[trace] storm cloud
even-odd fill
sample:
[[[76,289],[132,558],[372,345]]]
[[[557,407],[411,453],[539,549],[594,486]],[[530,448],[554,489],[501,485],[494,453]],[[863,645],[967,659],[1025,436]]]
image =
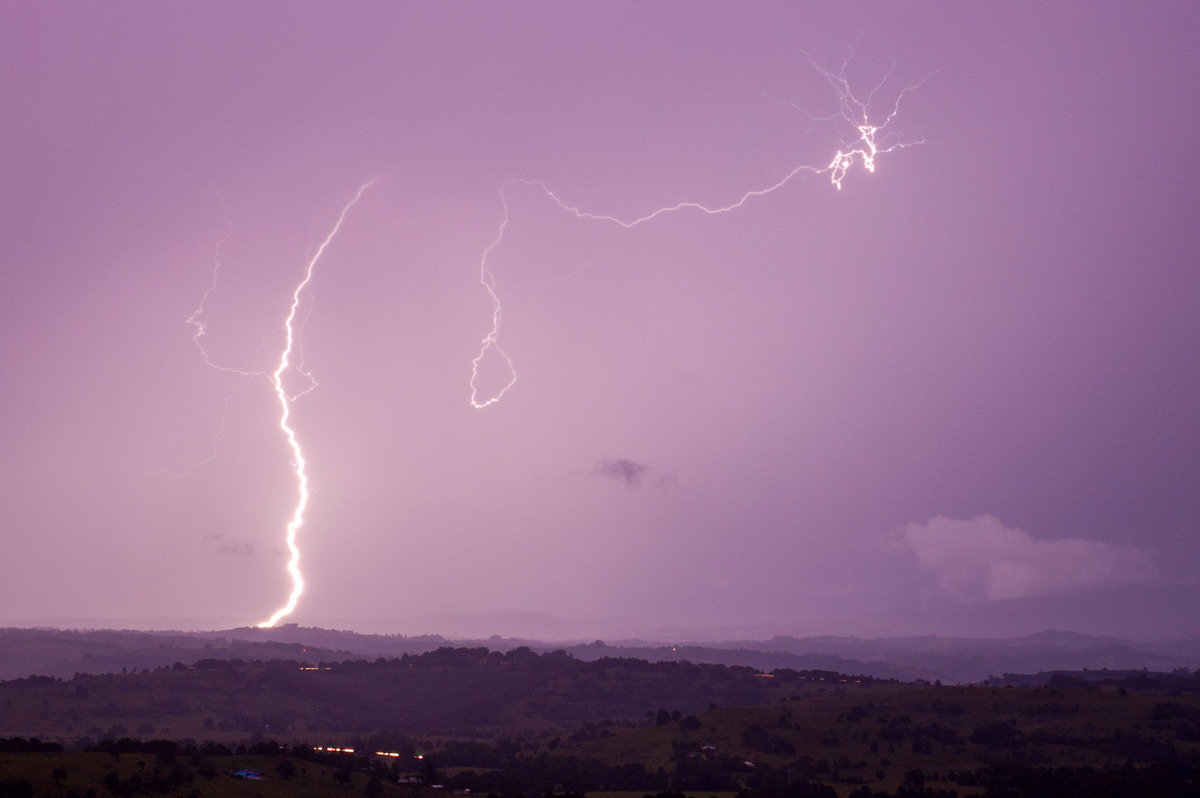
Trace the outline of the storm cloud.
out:
[[[952,600],[970,602],[1022,598],[1142,582],[1157,577],[1158,569],[1149,553],[1132,545],[1121,545],[1074,538],[1040,541],[1025,530],[1007,527],[993,515],[982,515],[968,521],[938,516],[925,524],[909,523],[896,535],[899,545],[914,555],[921,571],[929,576],[938,594]]]

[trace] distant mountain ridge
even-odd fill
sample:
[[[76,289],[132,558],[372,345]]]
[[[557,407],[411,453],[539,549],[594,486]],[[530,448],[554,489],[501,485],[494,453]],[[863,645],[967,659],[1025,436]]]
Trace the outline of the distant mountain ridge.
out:
[[[564,650],[578,659],[592,660],[604,657],[625,657],[659,661],[678,660],[748,666],[767,671],[778,668],[800,670],[819,669],[905,681],[980,682],[1000,674],[1095,670],[1145,670],[1163,672],[1200,669],[1200,640],[1148,643],[1050,630],[1018,638],[915,637],[864,639],[849,637],[798,638],[780,635],[767,640],[717,643],[669,643],[639,640],[562,644],[520,638],[452,639],[438,635],[413,636],[369,634],[287,624],[270,630],[251,627],[205,632],[154,632],[119,630],[0,629],[0,679],[14,679],[36,674],[66,678],[76,673],[108,673],[194,663],[203,659],[335,661],[420,654],[443,647],[484,647],[502,652],[524,646],[536,651]]]

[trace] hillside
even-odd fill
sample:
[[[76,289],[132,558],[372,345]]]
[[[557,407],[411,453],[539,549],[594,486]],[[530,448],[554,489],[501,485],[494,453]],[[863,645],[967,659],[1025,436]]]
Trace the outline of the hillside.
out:
[[[562,652],[540,655],[524,647],[503,653],[481,648],[442,648],[425,654],[375,660],[242,662],[214,658],[136,673],[25,678],[0,683],[0,795],[136,794],[205,795],[344,795],[349,788],[374,794],[432,798],[450,789],[508,796],[574,793],[752,793],[757,798],[868,798],[873,795],[1193,795],[1200,780],[1200,681],[1194,673],[1152,677],[1144,672],[1090,684],[1082,676],[1057,674],[1049,687],[943,687],[854,678],[822,671],[803,672],[617,658],[583,661]]]
[[[641,721],[663,706],[694,713],[715,706],[739,706],[772,701],[784,695],[783,680],[764,677],[751,668],[628,659],[577,660],[562,652],[539,655],[524,647],[503,654],[482,648],[442,649],[420,655],[375,660],[247,662],[212,658],[128,674],[80,674],[68,680],[37,676],[0,683],[0,735],[70,740],[79,737],[157,736],[233,742],[251,740],[343,739],[348,735],[386,731],[452,734],[464,730],[483,735],[528,735],[549,730],[565,731],[594,720]]]

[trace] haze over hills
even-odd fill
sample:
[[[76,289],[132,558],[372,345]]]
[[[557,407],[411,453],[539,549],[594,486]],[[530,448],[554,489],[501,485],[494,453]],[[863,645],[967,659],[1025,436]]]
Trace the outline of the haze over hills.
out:
[[[306,626],[388,635],[439,635],[451,639],[476,640],[494,636],[562,643],[604,640],[692,641],[702,643],[766,640],[782,636],[798,638],[1020,638],[1049,629],[1068,630],[1095,637],[1144,642],[1200,639],[1200,619],[1193,609],[1200,604],[1200,585],[1190,583],[1083,591],[1073,595],[1038,596],[981,602],[925,601],[917,608],[907,606],[867,613],[842,607],[837,597],[806,600],[801,619],[780,617],[755,619],[712,617],[700,623],[695,618],[670,620],[616,616],[573,617],[537,611],[445,612],[343,616],[306,613],[294,619]],[[252,615],[138,616],[74,616],[0,614],[0,627],[152,630],[156,631],[233,629],[262,620]],[[1152,610],[1127,620],[1119,609],[1136,600],[1152,606]]]
[[[0,628],[0,679],[14,679],[36,674],[66,678],[76,673],[107,673],[192,663],[205,659],[336,661],[418,654],[444,647],[483,647],[500,652],[524,646],[536,651],[562,650],[582,661],[613,657],[749,666],[766,671],[778,668],[830,670],[905,681],[920,680],[969,683],[1008,673],[1029,674],[1060,670],[1146,670],[1158,672],[1200,669],[1200,640],[1141,643],[1118,638],[1050,631],[1012,638],[909,637],[901,638],[809,637],[777,636],[762,640],[705,641],[624,639],[609,641],[552,641],[494,635],[472,638],[437,635],[379,635],[288,624],[270,629],[243,627],[212,631],[145,631]]]

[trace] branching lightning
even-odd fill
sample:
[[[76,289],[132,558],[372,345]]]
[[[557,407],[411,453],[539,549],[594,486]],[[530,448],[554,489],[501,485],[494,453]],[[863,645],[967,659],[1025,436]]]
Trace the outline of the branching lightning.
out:
[[[816,175],[828,174],[833,186],[840,191],[847,173],[858,162],[868,172],[874,173],[877,155],[921,143],[920,140],[882,144],[881,139],[899,112],[901,101],[917,85],[908,85],[898,93],[889,114],[878,125],[869,121],[868,106],[890,77],[891,70],[863,101],[853,93],[845,76],[846,63],[836,75],[819,67],[808,53],[800,52],[837,93],[839,105],[836,114],[821,118],[805,112],[813,121],[849,123],[857,137],[849,141],[844,140],[831,161],[824,167],[798,165],[769,186],[747,191],[734,201],[726,205],[712,207],[693,201],[684,201],[657,209],[632,219],[586,211],[561,199],[546,183],[540,180],[517,178],[505,182],[498,190],[504,214],[495,237],[482,254],[480,261],[480,282],[486,291],[492,306],[491,324],[472,363],[470,382],[470,404],[478,410],[499,402],[518,380],[511,357],[499,345],[502,310],[495,277],[489,265],[490,256],[503,241],[510,220],[507,190],[514,185],[538,187],[556,206],[578,218],[608,222],[628,229],[647,223],[660,216],[690,209],[708,215],[722,214],[738,209],[752,199],[773,193],[804,172]],[[497,391],[484,397],[477,385],[481,363],[490,353],[501,358],[508,372],[507,382]]]
[[[588,211],[561,198],[542,180],[516,178],[503,183],[498,191],[504,214],[495,236],[480,257],[479,278],[492,306],[490,326],[471,365],[470,404],[480,409],[499,402],[518,380],[512,359],[500,346],[502,306],[491,264],[494,253],[503,242],[510,220],[509,190],[515,186],[535,187],[559,208],[578,219],[606,222],[628,229],[644,224],[661,216],[689,210],[712,216],[734,211],[752,200],[777,191],[802,174],[827,175],[832,185],[840,191],[850,170],[857,164],[874,173],[879,155],[922,142],[883,139],[899,112],[902,99],[918,87],[910,85],[899,91],[889,113],[878,124],[870,119],[867,109],[891,76],[890,72],[862,101],[851,91],[844,69],[834,74],[820,68],[807,53],[802,53],[838,95],[837,112],[825,118],[806,113],[812,121],[848,125],[851,135],[843,138],[832,159],[823,166],[798,165],[767,186],[746,191],[730,203],[713,207],[694,201],[682,201],[633,218]],[[214,362],[203,344],[207,329],[203,320],[206,304],[218,285],[221,249],[233,233],[225,211],[226,235],[215,244],[213,279],[186,323],[193,328],[193,341],[208,367],[248,379],[263,378],[271,385],[279,407],[278,426],[290,450],[290,465],[295,476],[296,500],[285,532],[291,588],[286,601],[265,620],[257,624],[261,628],[272,627],[294,612],[305,589],[298,539],[310,498],[308,464],[292,421],[292,403],[318,386],[304,366],[297,341],[302,301],[322,257],[341,229],[349,213],[374,181],[361,185],[341,210],[331,229],[315,250],[291,293],[291,302],[283,324],[284,343],[273,370],[243,370]],[[502,387],[493,393],[483,394],[478,385],[481,365],[486,357],[500,357],[508,375]],[[284,379],[295,372],[305,380],[303,387],[292,393],[286,388]]]
[[[229,238],[229,234],[218,243],[212,282],[203,296],[197,309],[186,322],[194,327],[193,339],[206,364],[215,369],[249,377],[263,377],[269,380],[279,404],[279,426],[291,451],[290,464],[296,479],[297,495],[291,518],[286,527],[286,543],[289,554],[287,569],[293,585],[287,601],[266,620],[256,625],[261,628],[272,627],[295,610],[305,585],[300,566],[301,552],[297,540],[310,497],[307,464],[297,435],[290,422],[292,403],[318,386],[310,373],[303,368],[302,362],[292,363],[293,354],[297,349],[297,319],[303,296],[313,277],[318,262],[341,228],[350,210],[374,181],[359,186],[356,193],[343,207],[332,228],[316,249],[306,266],[301,280],[295,285],[289,310],[283,323],[284,344],[273,372],[240,370],[214,363],[201,342],[207,328],[201,320],[206,302],[217,286],[220,245]],[[284,384],[284,376],[294,369],[308,381],[303,389],[295,393],[289,393]],[[229,227],[226,213],[227,232]]]
[[[221,204],[225,233],[213,246],[213,267],[209,286],[202,295],[196,308],[185,322],[193,328],[193,342],[203,358],[206,365],[211,368],[245,377],[268,376],[265,372],[250,372],[224,366],[214,362],[204,346],[202,339],[206,333],[206,326],[202,319],[208,299],[217,289],[220,277],[222,247],[233,237],[233,229],[229,216],[228,208],[221,193],[213,190]],[[232,401],[237,389],[236,388],[225,397],[217,429],[213,437],[208,455],[202,459],[194,461],[182,470],[164,470],[153,473],[166,474],[178,478],[189,475],[198,468],[218,459],[218,442],[224,430]]]
[[[261,376],[266,377],[268,373],[261,371],[246,371],[233,368],[213,362],[202,341],[207,331],[207,326],[202,320],[209,297],[217,290],[220,278],[222,246],[232,238],[233,230],[229,217],[228,208],[222,196],[217,192],[222,208],[222,216],[225,226],[225,235],[214,244],[213,267],[210,284],[203,294],[196,308],[185,322],[193,328],[193,342],[203,357],[206,365],[217,370],[247,377]]]

